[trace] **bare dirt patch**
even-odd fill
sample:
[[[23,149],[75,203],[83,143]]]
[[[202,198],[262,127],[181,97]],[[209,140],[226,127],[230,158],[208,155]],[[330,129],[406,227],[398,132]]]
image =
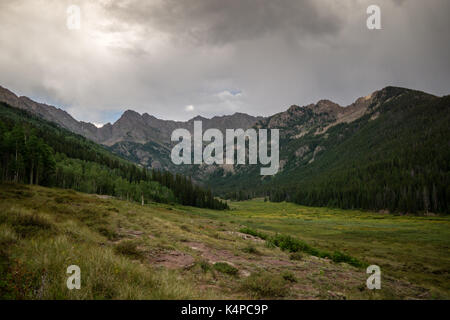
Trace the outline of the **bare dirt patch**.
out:
[[[137,238],[143,235],[145,233],[142,231],[134,230],[130,230],[122,228],[119,228],[119,234],[122,236],[128,237]]]
[[[291,266],[295,266],[295,263],[291,261],[278,258],[271,258],[267,259],[264,259],[263,263],[270,266],[277,267]]]
[[[245,261],[240,257],[236,256],[231,252],[227,250],[223,249],[215,249],[208,246],[203,243],[199,242],[186,242],[185,245],[194,250],[200,253],[201,257],[208,261],[209,263],[224,262],[222,261],[234,263]]]
[[[115,197],[107,195],[103,195],[95,194],[95,197],[102,199],[112,199]]]
[[[136,230],[132,230],[121,228],[119,228],[117,234],[117,239],[113,240],[115,241],[110,241],[110,243],[117,244],[122,243],[120,242],[128,240],[133,239],[137,239],[143,236],[144,234],[144,232]]]
[[[194,265],[195,259],[191,256],[185,253],[178,251],[165,251],[161,252],[153,253],[149,256],[149,263],[153,265],[159,266],[163,266],[170,269],[188,268]]]

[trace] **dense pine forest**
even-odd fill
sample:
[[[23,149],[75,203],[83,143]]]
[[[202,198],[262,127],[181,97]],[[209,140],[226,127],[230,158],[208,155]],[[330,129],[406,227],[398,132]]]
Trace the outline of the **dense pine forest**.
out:
[[[193,184],[190,178],[178,174],[174,175],[165,171],[151,171],[137,166],[112,154],[102,147],[80,136],[61,128],[57,125],[34,116],[25,111],[13,108],[0,103],[0,182],[9,182],[35,184],[53,187],[68,188],[83,192],[115,196],[123,199],[137,201],[144,203],[150,201],[188,205],[217,209],[224,209],[228,208],[227,204],[214,198],[210,190],[205,190]]]
[[[385,90],[386,96],[374,112],[350,123],[341,123],[331,128],[324,134],[318,135],[310,133],[300,139],[287,139],[281,142],[281,158],[287,159],[287,163],[281,172],[275,176],[262,179],[257,176],[257,167],[250,180],[249,175],[231,176],[227,185],[222,186],[224,198],[243,200],[257,196],[268,196],[271,201],[288,201],[310,206],[324,206],[348,209],[386,210],[401,213],[422,213],[426,212],[443,213],[450,213],[450,95],[440,98],[417,91],[401,88],[389,87]],[[316,150],[319,145],[321,150],[312,159],[312,155],[299,159],[294,152],[300,148]],[[248,187],[247,180],[253,181],[258,177],[262,182],[253,188]]]
[[[450,210],[450,97],[431,99],[425,97],[404,96],[382,105],[381,115],[375,120],[362,119],[353,123],[335,128],[329,135],[337,137],[347,134],[348,140],[335,149],[335,153],[340,155],[328,156],[324,154],[323,163],[329,162],[330,170],[326,170],[326,174],[318,174],[303,180],[290,192],[284,191],[290,201],[311,206],[327,206],[344,208],[385,209],[391,212],[409,213],[425,212],[446,213]],[[283,200],[282,191],[271,191],[271,200]],[[341,160],[348,156],[346,164]]]

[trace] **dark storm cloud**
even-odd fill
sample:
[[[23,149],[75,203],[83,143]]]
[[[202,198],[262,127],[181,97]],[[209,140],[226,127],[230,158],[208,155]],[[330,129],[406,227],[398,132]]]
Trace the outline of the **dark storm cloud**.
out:
[[[253,39],[268,34],[280,32],[287,33],[316,35],[337,33],[343,22],[340,16],[322,5],[321,1],[305,0],[287,0],[283,1],[263,0],[192,0],[188,1],[168,0],[157,2],[135,1],[118,1],[107,3],[105,7],[109,13],[118,18],[119,21],[125,21],[130,24],[145,25],[164,32],[175,38],[193,41],[197,44],[225,44],[237,41]]]
[[[406,0],[392,0],[395,4],[399,5],[403,5],[401,4],[405,3]]]
[[[405,86],[441,95],[449,93],[450,73],[450,21],[447,16],[450,11],[450,0],[348,0],[344,1],[324,0],[269,1],[265,0],[158,0],[147,1],[131,0],[28,0],[0,1],[0,84],[20,94],[63,107],[80,120],[102,122],[114,120],[123,110],[132,109],[168,119],[187,119],[199,114],[207,116],[245,112],[255,115],[269,115],[286,109],[292,104],[305,105],[326,97],[343,105],[388,85]],[[66,10],[69,4],[79,4],[82,15],[82,30],[71,31],[66,28]],[[367,7],[377,3],[381,9],[382,30],[366,29]]]

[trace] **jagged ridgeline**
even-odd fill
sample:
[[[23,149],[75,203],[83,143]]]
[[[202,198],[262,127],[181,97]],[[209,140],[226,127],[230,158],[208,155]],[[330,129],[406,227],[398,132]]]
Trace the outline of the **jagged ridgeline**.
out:
[[[270,117],[259,125],[266,128],[280,127],[280,172],[274,176],[260,177],[257,168],[247,167],[235,168],[235,173],[221,180],[213,176],[211,181],[216,181],[215,190],[222,190],[224,196],[240,200],[255,196],[266,196],[272,201],[289,201],[304,205],[337,207],[347,209],[357,208],[404,213],[416,213],[425,212],[450,213],[450,96],[438,97],[418,91],[393,87],[388,87],[362,99],[345,108],[341,108],[329,101],[322,101],[313,106],[301,107],[294,106],[285,112]],[[340,114],[346,116],[346,108],[353,121],[338,121]],[[359,112],[358,117],[352,117]]]
[[[83,192],[114,196],[124,199],[142,202],[151,201],[189,205],[217,209],[224,209],[228,208],[227,204],[214,198],[211,191],[203,189],[193,184],[190,178],[178,174],[174,175],[166,171],[149,171],[112,154],[103,147],[79,135],[70,132],[51,122],[44,120],[25,111],[14,108],[4,103],[0,103],[0,182],[11,182],[35,184],[53,187],[68,188]]]

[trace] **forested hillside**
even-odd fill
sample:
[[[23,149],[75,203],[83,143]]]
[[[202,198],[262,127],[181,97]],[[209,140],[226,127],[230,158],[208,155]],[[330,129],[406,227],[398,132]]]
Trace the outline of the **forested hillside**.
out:
[[[210,191],[206,191],[194,185],[189,178],[179,175],[174,175],[169,172],[149,171],[114,155],[102,147],[78,135],[61,128],[57,125],[39,118],[25,111],[0,103],[0,181],[35,184],[73,189],[84,192],[115,196],[124,199],[142,202],[153,201],[170,203],[177,202],[186,205],[219,209],[227,208],[226,204],[214,198]]]
[[[218,182],[215,187],[231,198],[242,199],[255,196],[269,196],[272,201],[290,201],[305,205],[347,208],[358,208],[405,213],[429,212],[449,213],[450,209],[450,95],[440,98],[421,92],[402,88],[388,87],[374,95],[365,115],[349,123],[340,123],[321,133],[315,127],[300,138],[285,135],[280,142],[280,157],[283,169],[273,177],[258,177],[258,168],[243,168],[234,175],[228,175],[226,179],[211,179]],[[301,114],[298,118],[291,117],[289,127],[295,127],[295,120],[302,126],[310,121]],[[250,189],[249,185],[258,186]]]
[[[258,165],[236,165],[232,167],[185,165],[175,169],[181,175],[153,169],[170,167],[169,149],[151,141],[138,147],[137,143],[128,141],[117,143],[109,147],[102,146],[18,109],[2,105],[0,109],[1,161],[1,180],[70,188],[86,192],[112,195],[125,199],[140,201],[178,202],[182,204],[213,208],[223,208],[227,206],[213,198],[212,192],[196,187],[188,175],[203,186],[211,186],[215,192],[227,198],[242,200],[263,195],[273,201],[290,201],[305,205],[378,210],[405,213],[431,212],[446,213],[450,212],[450,96],[438,97],[423,92],[397,87],[387,87],[355,101],[345,108],[326,99],[303,107],[293,105],[285,111],[266,118],[258,118],[255,128],[280,129],[280,171],[274,176],[260,176]],[[137,122],[143,129],[156,118],[127,111],[119,122],[130,128]],[[177,122],[156,122],[165,135]],[[120,157],[140,163],[145,169]]]

